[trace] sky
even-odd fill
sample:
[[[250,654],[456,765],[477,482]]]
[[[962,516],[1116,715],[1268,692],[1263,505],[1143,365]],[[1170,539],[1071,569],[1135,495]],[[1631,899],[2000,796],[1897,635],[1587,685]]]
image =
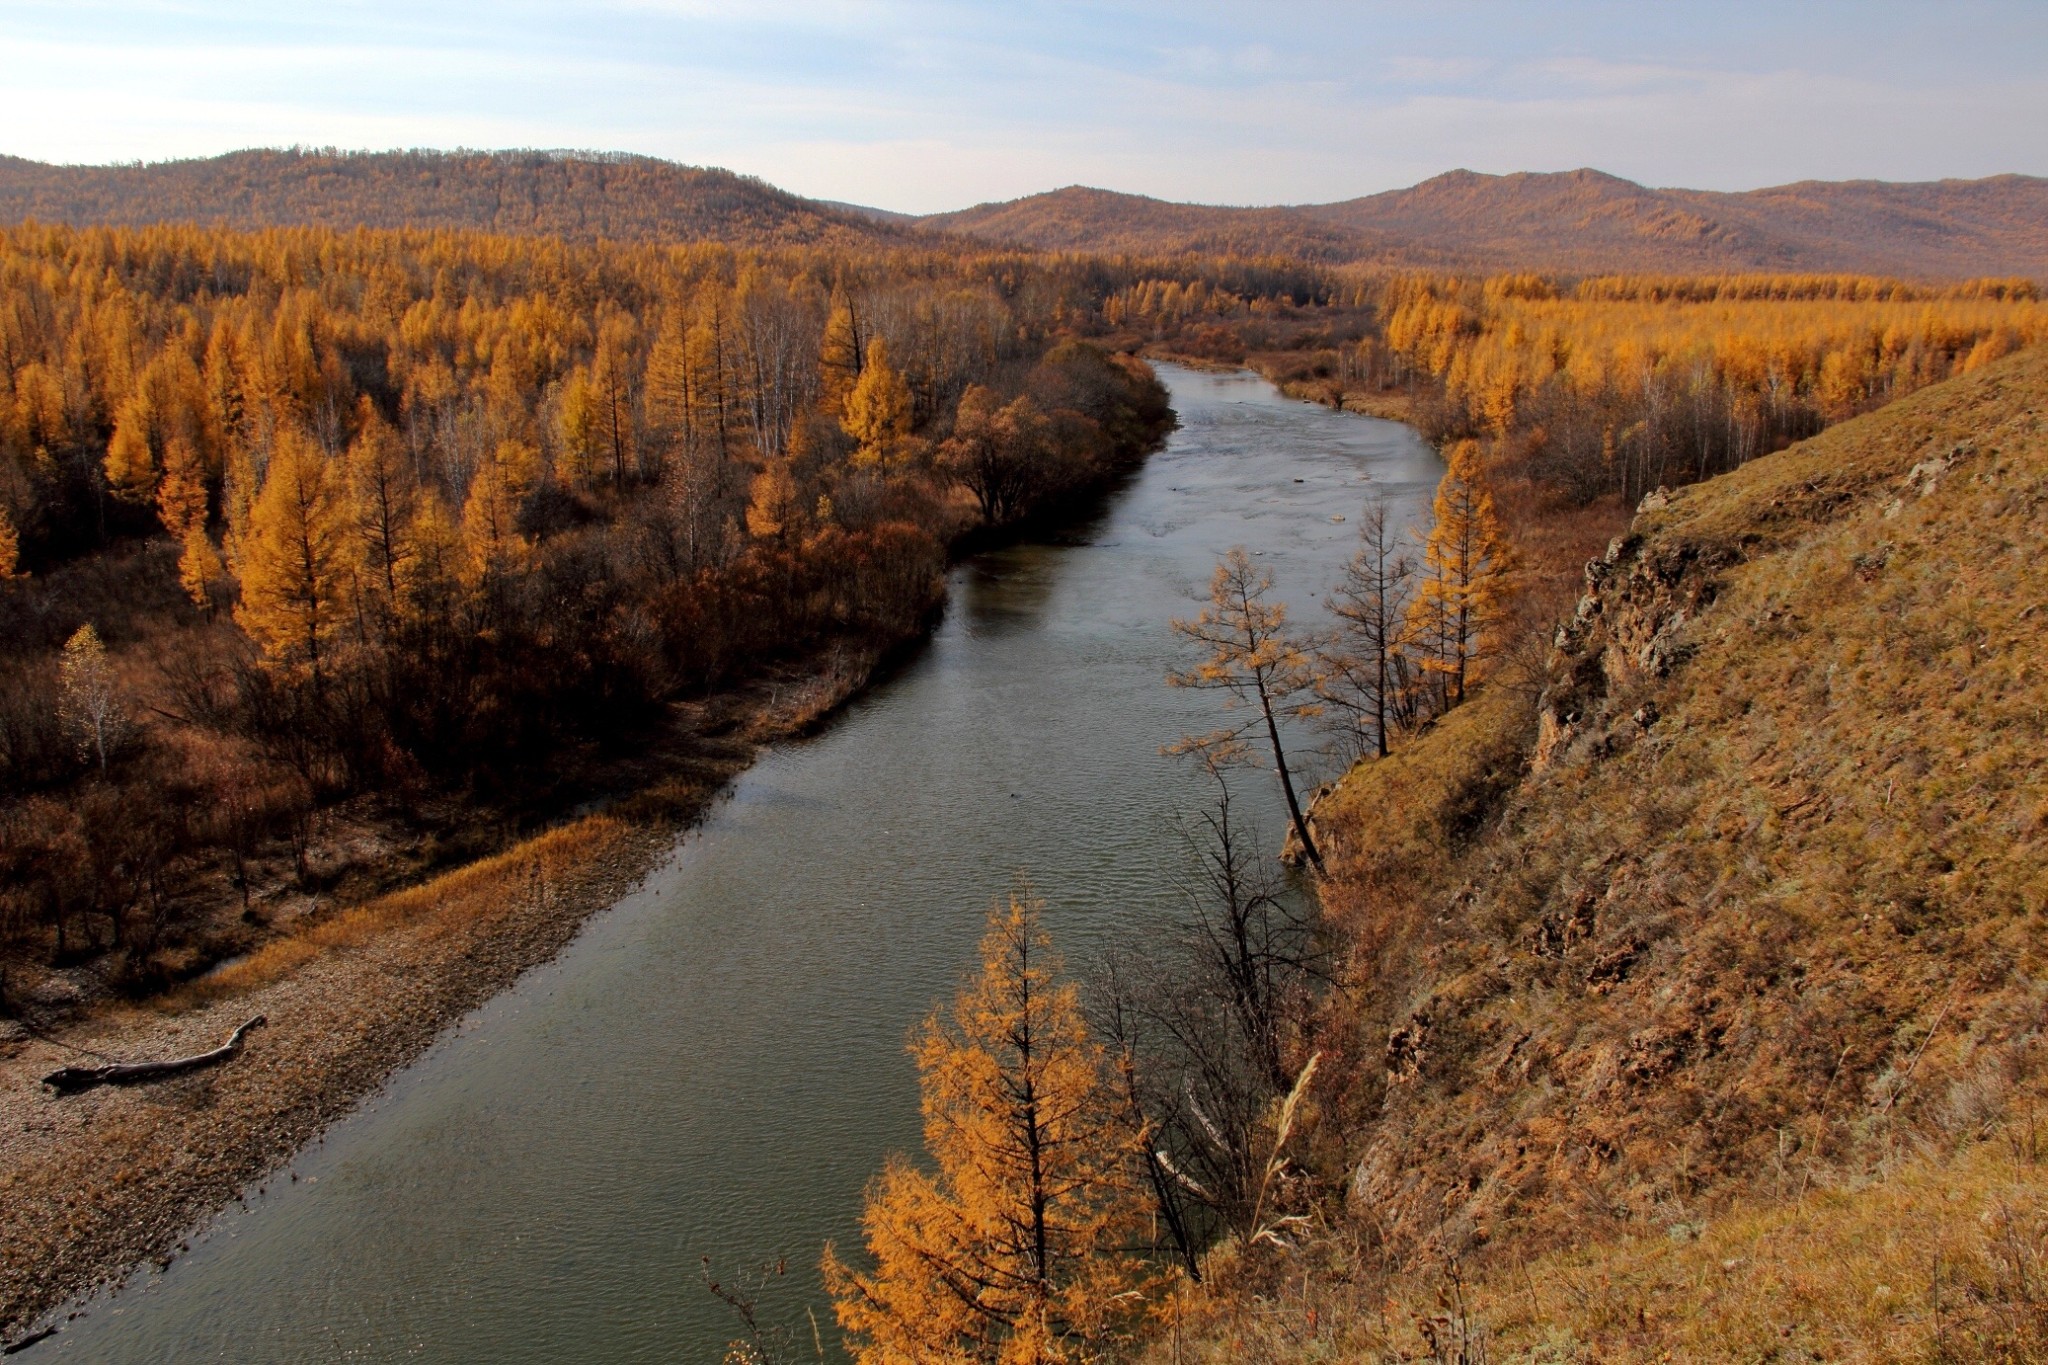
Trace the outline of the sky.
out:
[[[1326,202],[1408,185],[1454,167],[1498,173],[1594,167],[1652,185],[1737,190],[1804,179],[1923,179],[2048,172],[2048,0],[1633,0],[1611,3],[1486,0],[1033,3],[1029,0],[607,0],[582,5],[519,0],[0,0],[0,153],[61,162],[155,161],[260,146],[567,148],[633,152],[749,173],[802,194],[922,214],[1080,183],[1207,204]]]

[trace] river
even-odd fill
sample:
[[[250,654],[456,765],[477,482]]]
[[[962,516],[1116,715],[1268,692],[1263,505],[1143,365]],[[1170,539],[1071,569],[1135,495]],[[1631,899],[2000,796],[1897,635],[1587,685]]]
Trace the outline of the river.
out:
[[[247,1202],[223,1215],[170,1267],[97,1301],[32,1356],[115,1362],[388,1360],[716,1362],[738,1322],[699,1280],[703,1255],[722,1273],[785,1257],[789,1271],[762,1296],[765,1313],[809,1343],[812,1305],[830,1352],[835,1333],[815,1268],[826,1239],[857,1244],[861,1188],[891,1150],[914,1149],[920,1137],[916,1077],[904,1045],[916,1022],[971,969],[987,909],[1028,877],[1059,949],[1078,963],[1107,944],[1136,944],[1183,913],[1188,856],[1176,823],[1204,799],[1197,776],[1160,746],[1218,722],[1216,695],[1167,689],[1163,673],[1184,660],[1166,623],[1194,612],[1216,557],[1242,543],[1277,575],[1280,595],[1308,619],[1354,546],[1359,507],[1375,491],[1419,518],[1441,466],[1409,428],[1289,401],[1258,377],[1160,366],[1182,426],[1093,516],[1048,539],[978,555],[953,571],[949,611],[928,645],[811,740],[770,751],[634,893],[591,921],[567,951],[468,1018]],[[1272,778],[1246,774],[1242,794],[1275,848],[1285,819]]]

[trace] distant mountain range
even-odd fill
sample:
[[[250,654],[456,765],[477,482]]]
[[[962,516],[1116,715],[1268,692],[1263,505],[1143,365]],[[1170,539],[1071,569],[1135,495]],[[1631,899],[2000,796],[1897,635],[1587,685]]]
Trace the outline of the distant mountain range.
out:
[[[2009,175],[1980,180],[1899,184],[1873,181],[1810,182],[1740,193],[1652,189],[1594,170],[1496,176],[1456,170],[1409,188],[1331,204],[1283,208],[1205,208],[1077,187],[917,220],[951,232],[1049,249],[1148,253],[1227,250],[1284,253],[1318,261],[1565,272],[1840,271],[1934,277],[2018,274],[2048,278],[2048,179]]]
[[[1139,255],[1223,253],[1402,268],[1592,272],[1844,271],[1940,278],[2016,274],[2048,279],[2048,179],[2015,175],[1922,183],[1810,182],[1739,193],[1654,189],[1593,170],[1496,176],[1457,170],[1410,188],[1324,205],[1237,208],[1182,204],[1081,186],[925,217],[802,198],[752,178],[637,156],[531,152],[340,153],[295,150],[240,152],[203,160],[112,166],[59,166],[0,156],[0,219],[78,223],[223,222],[236,226],[433,227],[630,241],[713,240],[748,246],[941,247],[971,241],[1047,250]]]

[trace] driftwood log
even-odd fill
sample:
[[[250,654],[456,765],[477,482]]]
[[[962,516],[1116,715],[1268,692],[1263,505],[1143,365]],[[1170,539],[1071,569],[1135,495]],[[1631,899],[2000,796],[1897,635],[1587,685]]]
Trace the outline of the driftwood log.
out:
[[[158,1062],[118,1063],[95,1067],[69,1066],[44,1076],[43,1082],[61,1095],[81,1092],[102,1085],[140,1084],[168,1078],[226,1062],[238,1055],[249,1032],[268,1023],[261,1014],[240,1025],[220,1048],[186,1057]]]

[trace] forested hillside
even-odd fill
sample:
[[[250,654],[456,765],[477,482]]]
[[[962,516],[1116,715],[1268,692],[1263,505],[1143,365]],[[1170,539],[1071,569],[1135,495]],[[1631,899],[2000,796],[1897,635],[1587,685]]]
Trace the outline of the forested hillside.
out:
[[[460,234],[45,227],[0,231],[0,961],[9,990],[85,963],[84,989],[155,989],[249,937],[208,918],[227,894],[251,904],[251,860],[285,844],[305,884],[318,812],[365,793],[409,820],[439,798],[471,796],[506,812],[664,726],[668,707],[777,667],[861,676],[879,652],[917,632],[938,603],[948,548],[965,536],[1010,524],[1123,468],[1169,425],[1163,393],[1142,364],[1059,336],[1056,317],[1090,297],[1076,277],[1006,258],[739,253],[717,246],[627,248]]]
[[[77,224],[218,223],[244,228],[286,226],[442,228],[621,242],[717,241],[740,246],[888,247],[919,243],[938,250],[957,237],[1035,250],[1103,255],[1274,258],[1395,270],[1711,273],[1739,272],[1862,273],[1947,281],[1983,275],[2048,275],[2048,181],[2024,176],[1923,183],[1811,182],[1738,193],[1651,188],[1595,171],[1495,176],[1457,170],[1402,190],[1324,205],[1235,207],[1183,204],[1082,186],[922,217],[805,199],[748,177],[644,157],[579,152],[346,152],[296,149],[243,151],[209,159],[115,166],[57,166],[0,156],[0,219]]]
[[[0,224],[28,219],[72,225],[217,224],[247,229],[292,226],[449,229],[516,235],[554,236],[577,242],[718,242],[748,247],[795,246],[854,248],[904,244],[906,233],[873,217],[800,198],[752,178],[643,157],[595,153],[419,151],[376,153],[292,149],[242,151],[208,159],[111,166],[57,166],[0,156]]]

